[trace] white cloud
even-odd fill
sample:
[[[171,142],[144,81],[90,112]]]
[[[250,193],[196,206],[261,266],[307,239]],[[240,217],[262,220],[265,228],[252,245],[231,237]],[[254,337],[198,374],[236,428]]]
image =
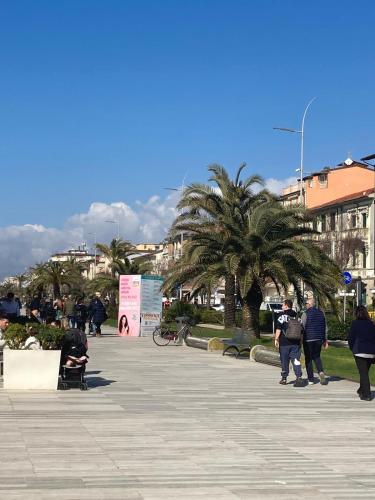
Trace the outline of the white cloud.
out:
[[[110,220],[120,220],[120,236],[135,243],[142,242],[160,242],[166,235],[171,224],[178,212],[175,208],[179,198],[179,192],[171,192],[164,200],[158,196],[152,196],[145,202],[137,201],[133,209],[124,202],[116,202],[109,204],[98,202],[93,202],[87,212],[76,214],[68,218],[63,228],[48,228],[41,225],[26,224],[19,226],[9,226],[1,228],[0,235],[0,278],[10,276],[24,272],[26,268],[48,259],[52,253],[66,250],[85,241],[92,246],[94,238],[92,233],[96,233],[97,241],[108,242],[117,235],[117,225],[104,222]],[[266,180],[266,187],[275,192],[280,192],[283,187],[296,181],[295,177],[283,180],[271,179]]]
[[[29,224],[3,227],[0,232],[0,278],[22,273],[27,268],[39,262],[46,261],[52,253],[63,251],[78,245],[85,241],[92,246],[95,237],[91,233],[96,233],[97,242],[108,242],[117,235],[117,225],[104,222],[108,220],[120,220],[120,236],[133,242],[159,242],[165,237],[172,222],[178,213],[175,207],[178,200],[178,193],[173,193],[163,200],[154,195],[145,202],[137,202],[135,210],[122,201],[109,204],[98,202],[92,203],[87,212],[74,215],[67,220],[63,228],[59,229]]]
[[[288,177],[290,178],[282,179],[276,179],[272,178],[266,179],[265,183],[265,187],[270,191],[276,194],[281,194],[283,188],[287,187],[288,186],[297,182],[297,178],[295,177]]]
[[[81,240],[81,233],[77,227],[67,231],[53,228],[46,228],[40,225],[35,225],[27,224],[22,226],[9,226],[1,229],[0,234],[0,276],[2,277],[17,274],[24,272],[25,268],[47,259],[52,253],[68,246]]]

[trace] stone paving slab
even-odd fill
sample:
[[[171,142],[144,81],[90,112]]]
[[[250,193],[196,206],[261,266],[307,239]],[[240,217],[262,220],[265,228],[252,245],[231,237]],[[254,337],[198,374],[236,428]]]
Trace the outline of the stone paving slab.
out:
[[[192,500],[285,499],[338,499],[375,498],[375,402],[362,402],[355,396],[356,384],[336,379],[325,387],[317,385],[300,388],[278,386],[279,369],[181,346],[156,347],[150,338],[117,338],[108,327],[103,337],[90,339],[90,360],[87,372],[88,392],[76,390],[37,393],[0,391],[0,499],[66,499]]]

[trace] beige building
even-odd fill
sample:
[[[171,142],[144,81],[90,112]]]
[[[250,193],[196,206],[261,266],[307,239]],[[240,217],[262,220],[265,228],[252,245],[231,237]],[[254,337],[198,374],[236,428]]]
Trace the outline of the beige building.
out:
[[[87,267],[83,273],[84,277],[91,279],[94,277],[95,267],[95,255],[87,251],[85,243],[84,245],[78,247],[78,249],[70,249],[64,252],[55,253],[51,256],[49,260],[53,262],[65,262],[74,260],[75,262],[82,263],[87,265]],[[97,255],[97,265],[99,262],[99,258]]]

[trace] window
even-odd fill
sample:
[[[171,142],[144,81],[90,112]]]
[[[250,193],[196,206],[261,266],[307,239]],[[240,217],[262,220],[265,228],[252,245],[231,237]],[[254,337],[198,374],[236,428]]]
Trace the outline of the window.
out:
[[[327,187],[328,183],[328,176],[325,172],[324,174],[319,174],[318,178],[319,184],[320,187],[323,188]]]
[[[367,213],[362,213],[362,227],[365,228],[367,227]]]
[[[355,214],[351,214],[350,219],[350,227],[352,228],[356,228],[357,223],[356,216]]]
[[[325,214],[321,216],[321,231],[324,232],[326,231],[326,216]]]
[[[317,228],[317,222],[316,218],[314,218],[313,223],[313,230],[315,230],[316,232]]]
[[[335,213],[331,213],[330,216],[330,230],[333,231],[336,229],[336,218]]]
[[[357,263],[357,258],[356,251],[354,251],[352,255],[352,266],[353,268],[356,267]]]
[[[361,267],[365,268],[367,267],[367,263],[366,260],[367,262],[366,256],[367,258],[366,251],[367,250],[363,250],[362,254],[362,258],[363,266]]]

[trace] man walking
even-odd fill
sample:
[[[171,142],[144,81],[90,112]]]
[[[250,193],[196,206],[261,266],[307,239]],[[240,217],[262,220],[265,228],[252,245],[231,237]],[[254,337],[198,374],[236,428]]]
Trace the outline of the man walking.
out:
[[[85,304],[84,303],[83,298],[79,298],[75,307],[74,313],[76,321],[76,326],[80,331],[85,332],[86,327],[86,323],[88,316],[88,310]]]
[[[100,292],[96,292],[94,297],[91,301],[89,307],[89,317],[95,328],[95,333],[94,331],[93,336],[101,336],[101,324],[108,318],[105,307],[100,298]]]
[[[67,317],[69,328],[76,328],[76,318],[74,313],[75,311],[75,304],[72,298],[72,295],[70,295],[66,298],[65,303],[65,314]]]
[[[323,366],[320,356],[322,345],[327,349],[328,345],[326,335],[326,322],[324,314],[320,309],[316,307],[314,298],[311,298],[306,301],[306,311],[302,316],[301,321],[304,328],[304,338],[303,343],[306,368],[308,378],[308,382],[311,386],[314,382],[313,361],[318,372],[321,385],[327,385],[328,381],[324,373]]]
[[[289,374],[289,364],[292,362],[293,369],[296,376],[294,387],[303,387],[302,372],[300,360],[301,353],[302,331],[302,325],[296,317],[296,313],[292,308],[292,301],[288,299],[283,302],[282,308],[282,312],[279,316],[276,323],[275,341],[275,345],[279,350],[281,363],[282,367],[280,385],[287,385],[287,378]]]
[[[19,302],[16,300],[13,292],[9,292],[4,300],[1,301],[0,306],[2,313],[4,313],[9,320],[16,320],[17,318],[20,314],[20,309]]]

